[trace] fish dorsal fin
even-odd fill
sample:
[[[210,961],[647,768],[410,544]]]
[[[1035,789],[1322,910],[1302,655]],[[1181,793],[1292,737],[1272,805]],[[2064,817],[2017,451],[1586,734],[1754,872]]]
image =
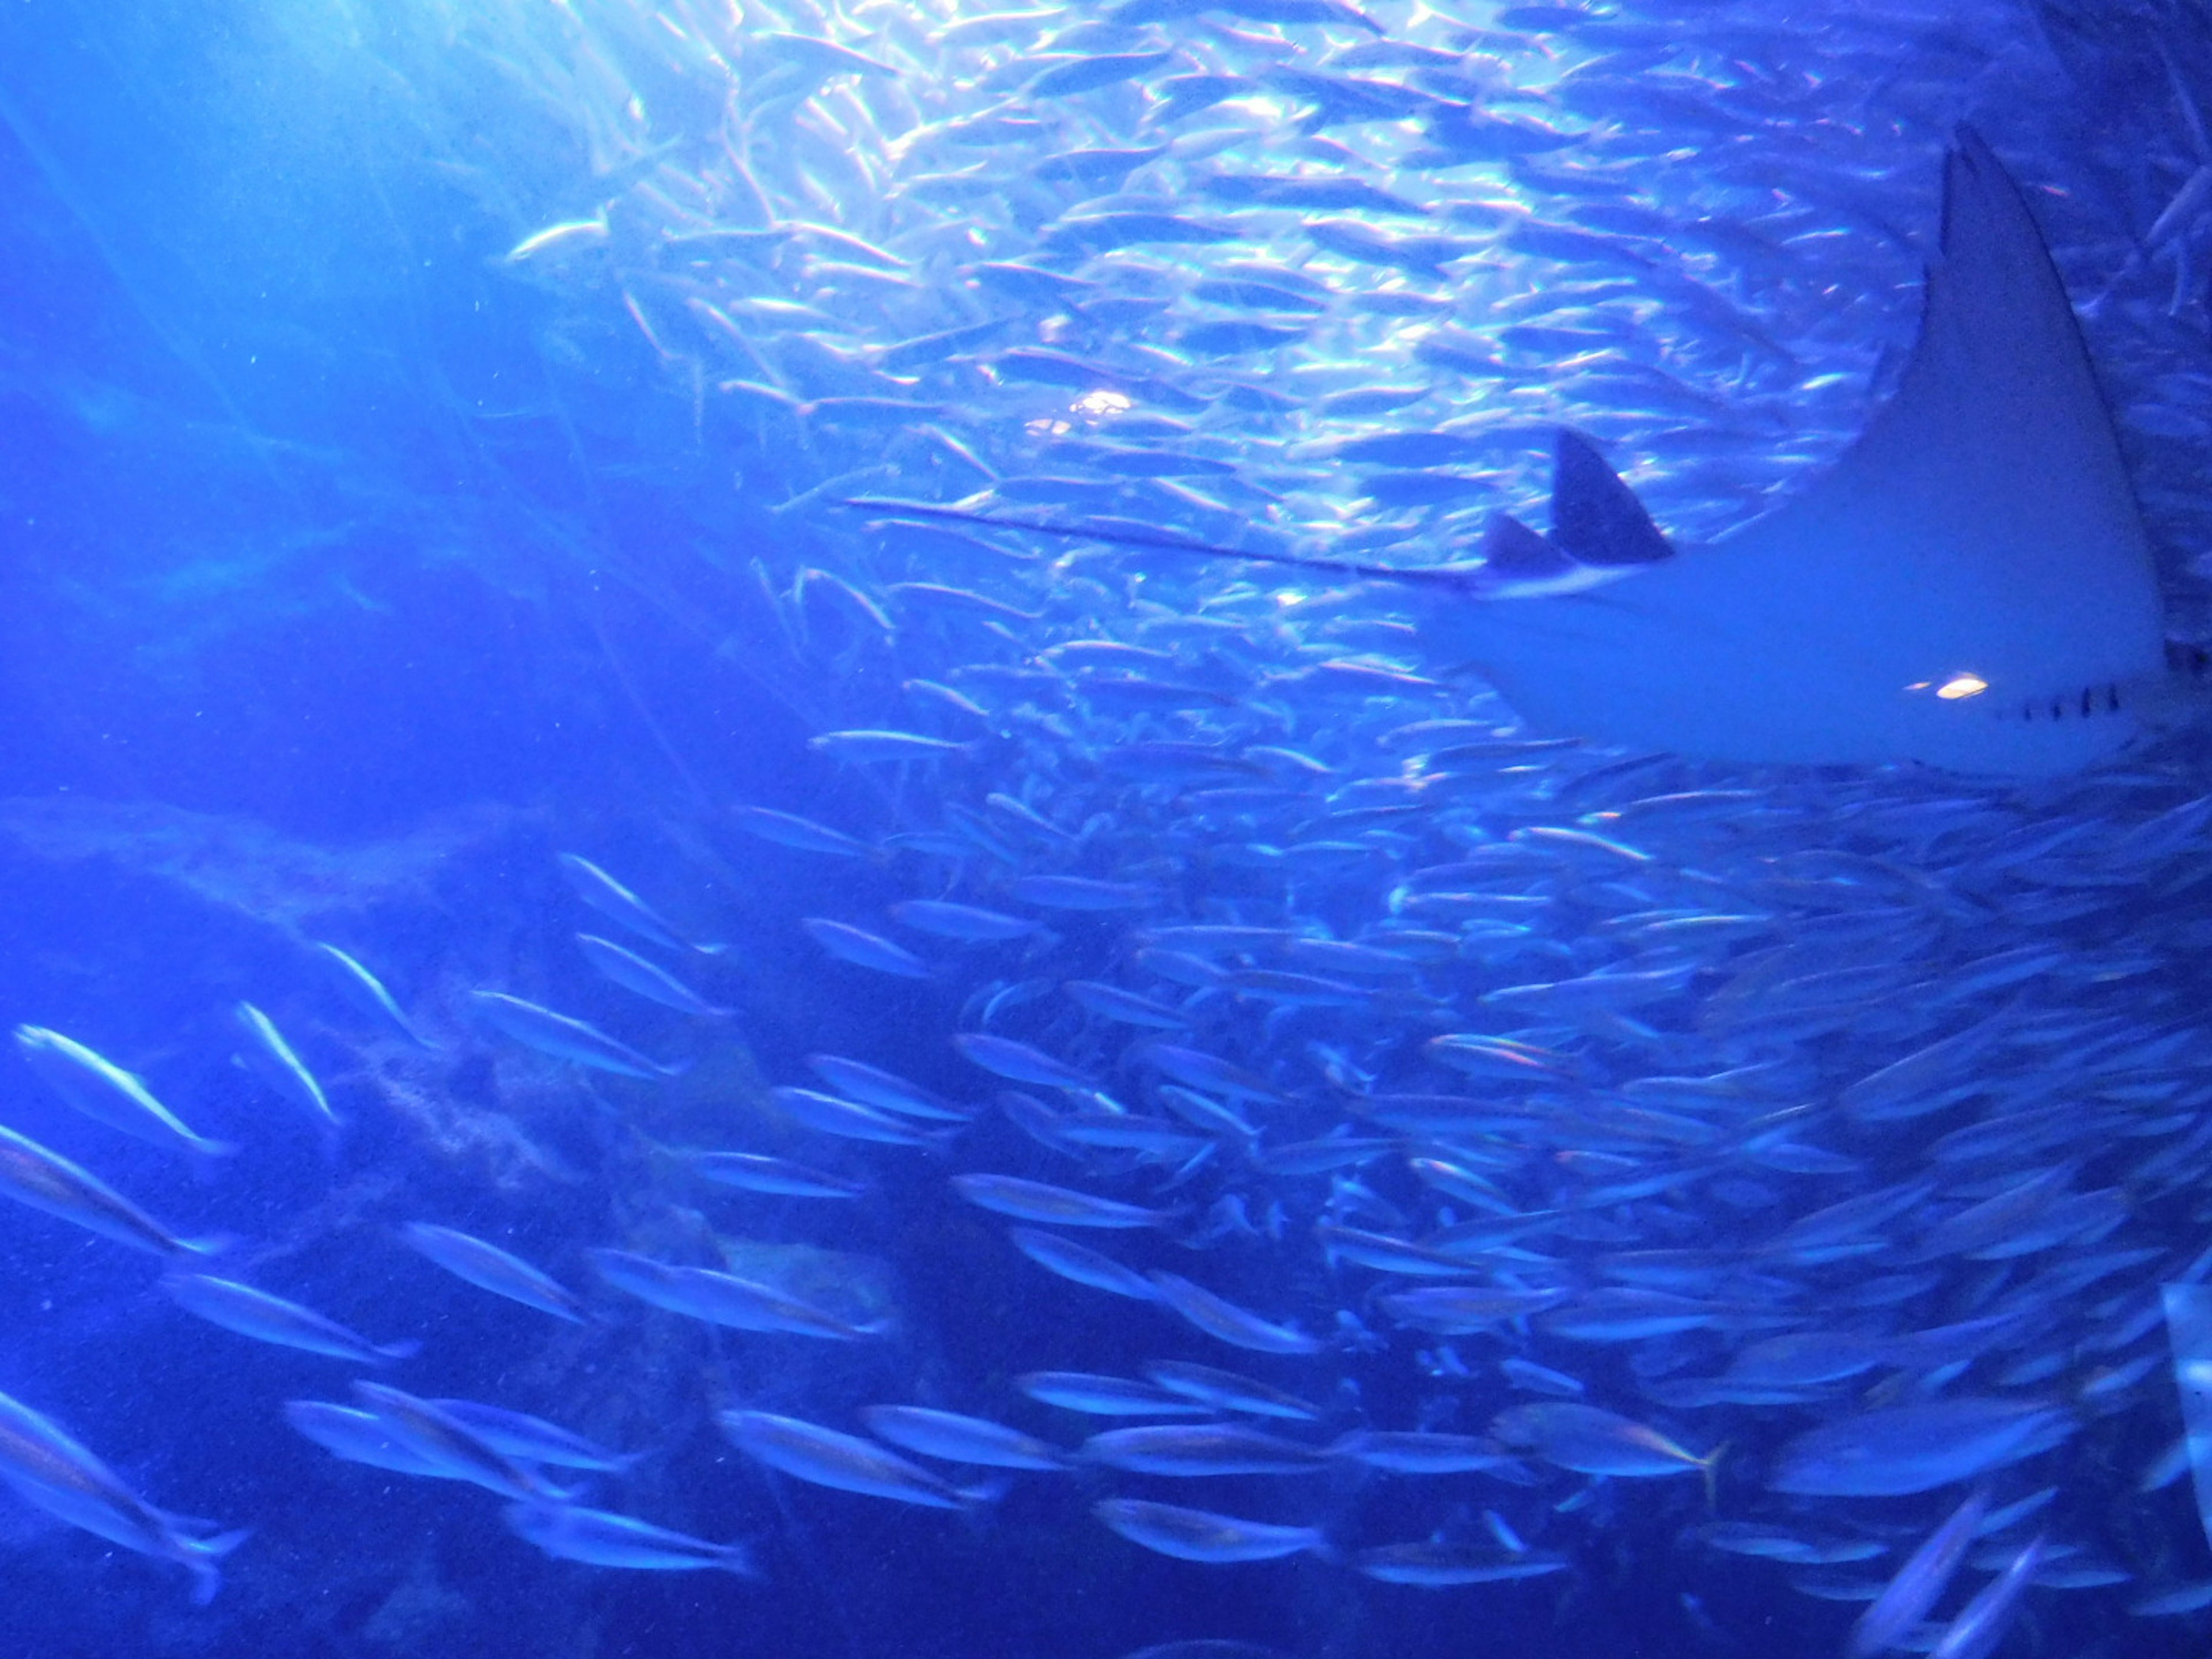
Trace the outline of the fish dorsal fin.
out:
[[[1610,468],[1590,443],[1574,432],[1563,427],[1557,434],[1553,501],[1553,540],[1579,563],[1603,568],[1659,562],[1672,556],[1672,550],[1635,495]]]

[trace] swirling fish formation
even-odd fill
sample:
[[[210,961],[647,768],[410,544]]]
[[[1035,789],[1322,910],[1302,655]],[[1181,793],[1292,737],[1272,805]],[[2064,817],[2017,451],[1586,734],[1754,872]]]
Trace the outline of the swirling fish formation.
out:
[[[2160,1289],[2205,1277],[2199,1191],[2212,1167],[2199,904],[2211,800],[2172,758],[2023,790],[1888,770],[1734,770],[1531,738],[1362,587],[1279,585],[917,525],[824,523],[824,501],[885,487],[1061,507],[1258,546],[1459,544],[1464,512],[1519,490],[1534,413],[1622,437],[1676,522],[1716,521],[1838,444],[1857,412],[1847,375],[1803,374],[1800,240],[1834,234],[1806,209],[1745,222],[1779,184],[1856,216],[1865,175],[1934,150],[1846,112],[1853,70],[1879,61],[1897,108],[1956,113],[1959,56],[2002,88],[2017,19],[1896,76],[1889,42],[1826,46],[1834,78],[1755,75],[1723,22],[1686,48],[1665,9],[1513,8],[1486,26],[1322,0],[1129,4],[1101,16],[946,10],[571,12],[560,40],[508,20],[509,69],[561,91],[600,169],[592,211],[520,232],[504,258],[686,389],[701,450],[735,455],[757,542],[728,652],[811,733],[781,795],[714,804],[687,827],[714,854],[637,874],[586,848],[556,860],[580,912],[574,956],[523,963],[501,983],[387,989],[373,936],[302,957],[355,1011],[342,1033],[268,992],[237,1011],[243,1059],[316,1132],[487,1066],[518,1122],[526,1087],[595,1110],[605,1231],[549,1240],[506,1194],[483,1194],[483,1224],[397,1202],[398,1242],[472,1287],[538,1312],[612,1368],[703,1355],[681,1411],[811,1508],[873,1498],[982,1520],[1017,1490],[1141,1551],[1210,1567],[1292,1559],[1374,1594],[1577,1583],[1633,1520],[1772,1569],[1837,1614],[1838,1645],[1987,1654],[2022,1613],[2071,1591],[2201,1632],[2212,1584],[2185,1566],[2184,1475]],[[691,1447],[615,1451],[548,1418],[362,1379],[348,1398],[270,1406],[337,1459],[493,1491],[519,1538],[578,1567],[771,1574],[772,1544],[694,1536],[635,1512],[625,1492]],[[0,1194],[161,1261],[176,1304],[228,1331],[392,1375],[431,1362],[257,1284],[237,1241],[186,1237],[57,1150],[0,1130]],[[61,1520],[189,1571],[203,1599],[243,1534],[158,1510],[43,1411],[0,1396],[0,1478]],[[105,1127],[214,1165],[234,1150],[80,1034],[24,1024],[16,1047],[55,1097]],[[1006,1341],[1048,1332],[1051,1354],[1013,1376],[952,1363],[988,1333],[939,1329],[839,1254],[865,1243],[904,1277],[1028,1276]],[[1650,172],[1690,129],[1711,198],[1686,216]],[[746,1078],[826,1014],[876,1040]],[[1815,167],[1752,141],[1794,121],[1832,125],[1844,149]],[[781,1359],[800,1340],[873,1359],[848,1373]],[[342,1040],[365,1063],[343,1089],[314,1060]]]

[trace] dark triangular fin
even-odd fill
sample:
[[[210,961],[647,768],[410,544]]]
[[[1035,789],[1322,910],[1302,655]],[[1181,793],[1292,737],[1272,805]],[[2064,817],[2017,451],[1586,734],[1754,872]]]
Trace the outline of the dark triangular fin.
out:
[[[896,518],[948,520],[1075,540],[1095,541],[1213,559],[1240,560],[1407,584],[1472,591],[1480,580],[1480,568],[1465,565],[1406,568],[1278,552],[1233,549],[1175,537],[1118,519],[1068,524],[1000,517],[938,504],[890,497],[862,496],[839,499],[838,505]]]
[[[1553,581],[1567,577],[1583,568],[1558,546],[1510,514],[1498,514],[1492,520],[1480,547],[1484,572],[1494,580],[1517,583]]]
[[[1553,540],[1581,564],[1605,568],[1654,563],[1670,558],[1674,551],[1629,487],[1613,472],[1589,441],[1564,427],[1558,434],[1553,504]]]

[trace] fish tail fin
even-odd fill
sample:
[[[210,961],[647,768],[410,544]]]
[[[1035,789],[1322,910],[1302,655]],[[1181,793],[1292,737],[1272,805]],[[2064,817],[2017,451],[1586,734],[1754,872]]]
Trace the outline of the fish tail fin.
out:
[[[655,1066],[654,1070],[663,1079],[672,1079],[680,1077],[690,1071],[696,1063],[696,1060],[687,1059],[671,1063]]]
[[[1001,1474],[964,1487],[955,1488],[956,1494],[971,1511],[994,1506],[1014,1486],[1012,1476]]]
[[[375,1347],[374,1351],[381,1363],[396,1363],[413,1357],[420,1352],[422,1346],[421,1340],[404,1339]]]
[[[720,1547],[714,1564],[719,1568],[748,1578],[759,1579],[764,1576],[757,1564],[751,1547],[744,1542],[733,1540]]]
[[[222,1586],[222,1575],[216,1563],[246,1540],[252,1528],[240,1528],[189,1541],[185,1547],[185,1564],[195,1577],[191,1599],[194,1607],[208,1606]]]
[[[238,1234],[222,1232],[195,1238],[177,1240],[180,1255],[198,1257],[217,1257],[235,1249],[243,1242]]]
[[[1708,1514],[1717,1513],[1717,1474],[1719,1463],[1731,1446],[1732,1442],[1723,1441],[1704,1456],[1695,1461],[1703,1481]]]
[[[710,942],[691,941],[689,947],[696,953],[708,956],[717,956],[725,953],[729,948],[727,942]]]

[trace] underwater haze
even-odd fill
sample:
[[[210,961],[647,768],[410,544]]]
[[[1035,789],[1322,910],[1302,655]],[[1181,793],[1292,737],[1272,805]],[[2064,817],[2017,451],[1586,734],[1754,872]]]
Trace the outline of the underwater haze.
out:
[[[2154,1659],[2212,1651],[2212,761],[2201,715],[2212,622],[2212,25],[2198,0],[11,0],[0,12],[0,1652],[77,1656],[800,1656],[838,1659],[1402,1659],[1408,1655]]]

